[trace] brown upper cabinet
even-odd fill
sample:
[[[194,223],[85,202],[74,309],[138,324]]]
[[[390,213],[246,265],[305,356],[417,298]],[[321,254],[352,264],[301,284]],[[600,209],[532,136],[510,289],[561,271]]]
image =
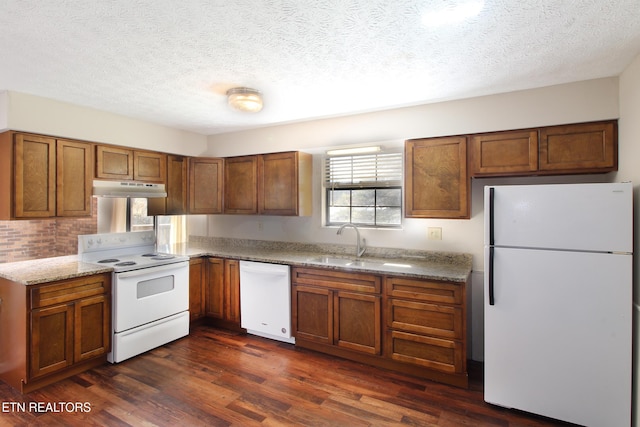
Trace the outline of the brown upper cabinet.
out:
[[[167,155],[167,174],[166,189],[167,193],[166,204],[166,214],[183,214],[187,212],[188,202],[188,158],[183,156]]]
[[[483,174],[493,174],[533,173],[538,170],[538,130],[523,130],[521,131],[510,131],[473,135],[470,140],[470,163],[473,176]]]
[[[471,175],[475,177],[505,176],[549,175],[588,173],[603,173],[617,170],[617,121],[607,121],[544,127],[536,129],[519,130],[473,135],[470,140],[470,163]]]
[[[64,140],[57,140],[56,153],[57,169],[56,194],[56,213],[57,217],[80,216],[91,216],[91,208],[93,167],[93,144],[83,142]]]
[[[189,206],[188,213],[195,214],[219,214],[223,212],[223,159],[219,158],[190,158],[188,170],[188,190],[189,188],[188,203]]]
[[[415,218],[470,218],[470,182],[467,172],[467,138],[463,136],[453,136],[454,137],[433,138],[409,140],[405,142],[405,216]]]
[[[258,186],[258,199],[259,213],[266,215],[297,216],[306,216],[311,215],[312,204],[311,193],[312,167],[312,156],[306,153],[296,152],[285,152],[281,153],[266,154],[258,156],[258,169],[259,173]]]
[[[552,173],[572,173],[607,172],[617,170],[618,165],[617,146],[617,122],[613,121],[547,127],[540,129],[540,146],[539,167],[540,171]]]
[[[256,155],[225,158],[224,201],[224,213],[231,214],[253,214],[291,216],[299,215],[303,216],[311,214],[311,204],[312,156],[306,153],[294,152],[282,152]]]
[[[258,155],[251,155],[249,156],[228,157],[224,159],[224,214],[258,214]]]
[[[53,217],[91,216],[91,181],[93,174],[92,150],[93,144],[85,142],[64,140],[56,138],[8,131],[0,135],[0,219],[28,219]]]
[[[189,157],[173,155],[167,155],[166,189],[167,193],[167,198],[154,198],[148,199],[148,215],[214,214],[222,213],[222,186],[223,158],[211,158]]]
[[[95,177],[99,179],[120,180],[135,180],[147,182],[162,183],[166,183],[166,169],[167,155],[163,153],[127,149],[113,146],[101,145],[96,145],[96,170]]]
[[[148,215],[180,215],[188,213],[188,157],[172,155],[167,155],[166,172],[166,186],[167,198],[148,198]]]
[[[96,148],[96,178],[105,179],[133,180],[133,150],[110,146],[98,145]]]

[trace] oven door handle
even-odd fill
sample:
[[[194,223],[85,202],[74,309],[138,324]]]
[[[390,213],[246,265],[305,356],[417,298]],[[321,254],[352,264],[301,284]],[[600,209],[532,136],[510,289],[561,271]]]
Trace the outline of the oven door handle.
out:
[[[175,263],[158,266],[142,268],[140,269],[130,271],[115,273],[118,278],[127,278],[136,277],[164,272],[181,268],[188,268],[188,261],[181,261]]]

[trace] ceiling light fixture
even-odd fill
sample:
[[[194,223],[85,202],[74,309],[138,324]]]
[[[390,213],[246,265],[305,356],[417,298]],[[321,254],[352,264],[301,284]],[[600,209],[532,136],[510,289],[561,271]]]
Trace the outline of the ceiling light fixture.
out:
[[[226,94],[228,98],[228,105],[232,108],[238,111],[255,113],[261,111],[263,104],[262,94],[257,90],[245,87],[238,87],[227,90]]]

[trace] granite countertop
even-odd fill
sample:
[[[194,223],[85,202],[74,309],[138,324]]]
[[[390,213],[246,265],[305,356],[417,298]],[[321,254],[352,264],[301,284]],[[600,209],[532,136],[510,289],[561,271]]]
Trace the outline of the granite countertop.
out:
[[[418,278],[458,282],[466,282],[472,269],[472,258],[471,254],[379,248],[368,248],[364,256],[356,259],[354,247],[346,245],[323,245],[267,241],[198,237],[192,236],[189,244],[174,245],[160,250],[190,257],[211,256],[251,261],[311,267],[317,267],[382,274],[391,274]],[[111,272],[112,268],[83,262],[75,255],[0,264],[0,278],[28,285],[34,285],[107,272]]]
[[[113,271],[112,267],[106,267],[80,261],[77,255],[64,256],[31,260],[0,264],[0,278],[2,278],[27,285],[33,285],[103,273]]]
[[[310,267],[321,267],[344,270],[368,272],[378,274],[392,274],[419,278],[457,282],[466,282],[472,270],[472,258],[471,254],[461,253],[409,250],[390,248],[368,248],[365,254],[358,259],[355,255],[355,246],[310,244],[216,238],[192,237],[189,244],[174,245],[167,249],[173,253],[192,257],[207,256]]]

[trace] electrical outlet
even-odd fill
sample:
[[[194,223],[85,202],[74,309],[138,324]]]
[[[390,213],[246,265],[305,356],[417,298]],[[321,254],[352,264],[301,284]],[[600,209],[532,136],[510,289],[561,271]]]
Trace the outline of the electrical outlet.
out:
[[[258,231],[261,232],[264,230],[264,223],[261,221],[260,220],[257,224]]]
[[[427,235],[429,240],[442,240],[442,228],[440,227],[428,227],[427,231]]]

